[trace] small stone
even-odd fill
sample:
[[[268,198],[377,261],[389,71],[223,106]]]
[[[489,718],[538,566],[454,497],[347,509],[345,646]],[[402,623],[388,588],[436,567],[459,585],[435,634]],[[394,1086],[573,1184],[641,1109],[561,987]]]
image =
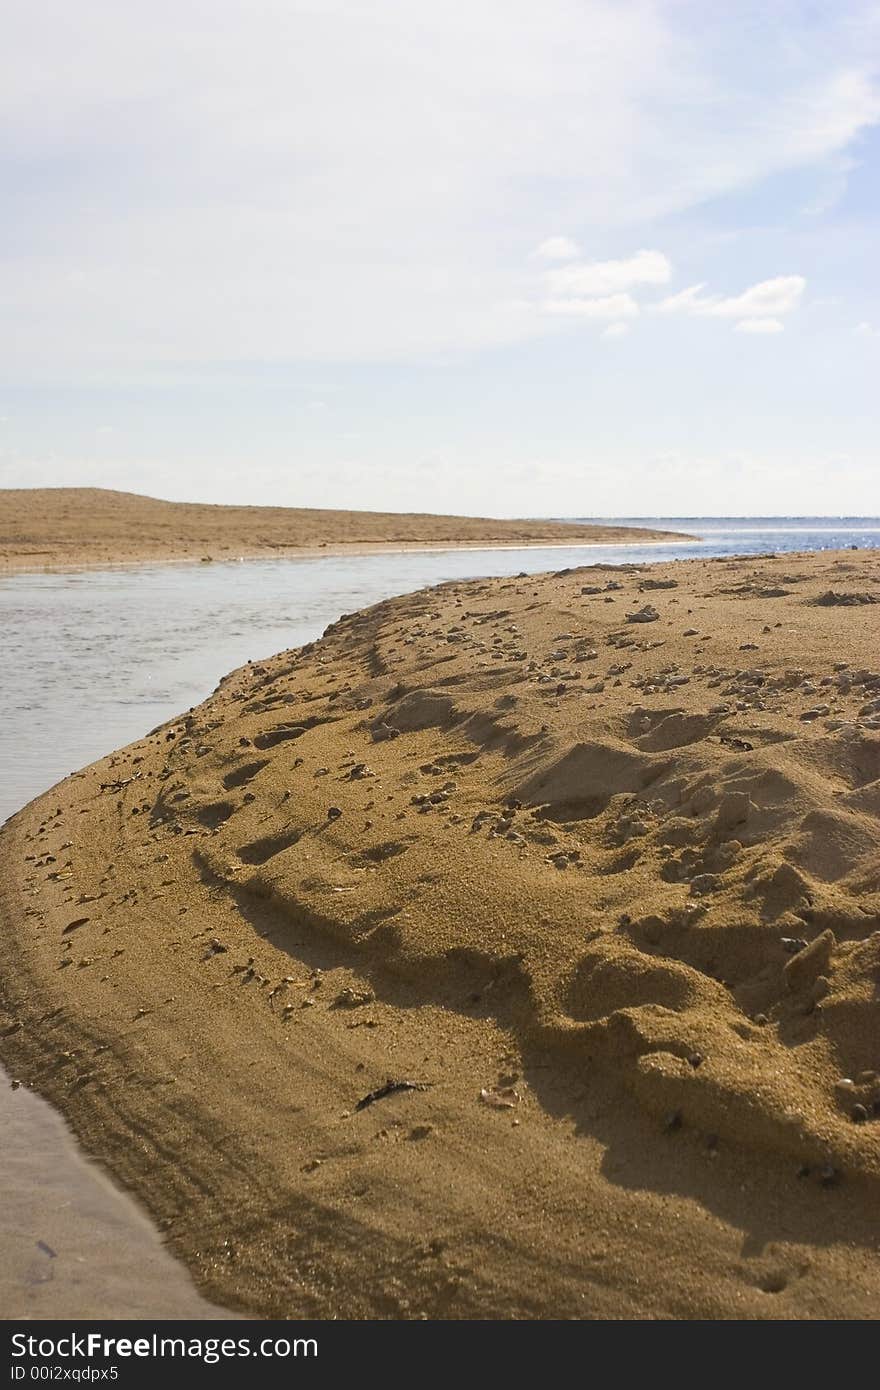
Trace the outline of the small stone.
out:
[[[480,1101],[491,1108],[500,1109],[512,1109],[519,1103],[520,1097],[519,1093],[512,1085],[494,1090],[486,1088],[481,1089],[479,1096]]]
[[[369,988],[359,990],[351,987],[347,987],[342,989],[333,1002],[333,1007],[340,1008],[356,1008],[375,1002],[375,993]]]
[[[795,955],[806,949],[807,945],[806,939],[798,938],[793,938],[781,937],[781,944],[788,955]]]
[[[707,873],[698,875],[691,881],[690,888],[691,893],[700,896],[712,893],[719,887],[719,879],[717,875]]]
[[[660,615],[652,605],[648,604],[641,609],[633,613],[626,614],[626,621],[632,623],[646,623],[658,620]]]
[[[830,713],[830,707],[827,705],[821,705],[814,708],[809,709],[801,713],[800,718],[801,722],[811,722]]]
[[[851,1116],[854,1123],[863,1123],[867,1121],[869,1117],[867,1108],[861,1104],[855,1104],[852,1109]]]

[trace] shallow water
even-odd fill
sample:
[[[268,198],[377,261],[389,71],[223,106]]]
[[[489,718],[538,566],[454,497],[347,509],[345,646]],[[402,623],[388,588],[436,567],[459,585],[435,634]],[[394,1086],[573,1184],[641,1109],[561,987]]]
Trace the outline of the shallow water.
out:
[[[773,551],[880,546],[880,519],[789,519],[780,522],[654,519],[656,524],[700,534],[703,540],[666,545],[437,552],[178,566],[69,574],[23,575],[0,579],[0,821],[71,772],[203,699],[227,670],[313,639],[340,615],[396,594],[453,578],[551,570],[598,562],[648,562],[699,555],[755,554]],[[0,1123],[4,1137],[4,1160],[0,1177],[0,1317],[211,1317],[221,1314],[198,1296],[184,1270],[172,1260],[141,1210],[80,1153],[63,1122],[47,1104],[23,1087],[13,1090],[0,1071]]]

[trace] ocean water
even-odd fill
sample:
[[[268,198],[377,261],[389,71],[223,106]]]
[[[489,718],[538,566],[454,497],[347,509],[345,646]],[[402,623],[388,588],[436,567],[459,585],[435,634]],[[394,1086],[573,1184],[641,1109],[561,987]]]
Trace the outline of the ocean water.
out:
[[[714,518],[685,517],[567,518],[573,520],[648,527],[684,532],[701,538],[689,553],[708,555],[739,555],[798,550],[817,551],[835,549],[880,547],[880,517],[793,517],[736,517]],[[680,552],[673,546],[665,549],[664,558],[677,558]]]
[[[654,562],[677,558],[880,546],[880,518],[631,518],[629,523],[685,532],[695,539],[655,544],[442,551],[166,566],[0,577],[0,821],[68,774],[205,698],[227,670],[313,639],[342,614],[399,593],[456,578],[538,572],[593,563]],[[58,1114],[23,1086],[13,1090],[0,1072],[0,1123],[5,1141],[0,1176],[0,1317],[113,1317],[216,1316],[165,1250],[142,1212],[81,1154]]]

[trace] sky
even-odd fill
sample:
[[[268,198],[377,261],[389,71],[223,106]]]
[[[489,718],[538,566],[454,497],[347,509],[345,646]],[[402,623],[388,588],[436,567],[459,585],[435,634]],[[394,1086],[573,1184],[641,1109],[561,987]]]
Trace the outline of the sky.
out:
[[[846,0],[368,0],[6,0],[0,74],[0,487],[101,485],[179,500],[530,516],[880,514],[880,4]]]

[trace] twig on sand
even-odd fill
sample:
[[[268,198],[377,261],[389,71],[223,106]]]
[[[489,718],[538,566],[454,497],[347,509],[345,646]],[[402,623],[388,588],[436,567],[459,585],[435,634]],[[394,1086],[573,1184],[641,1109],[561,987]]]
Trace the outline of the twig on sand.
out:
[[[422,1091],[429,1089],[433,1083],[405,1080],[397,1080],[389,1078],[384,1085],[365,1095],[355,1106],[355,1111],[360,1111],[392,1094],[403,1091],[417,1090]]]

